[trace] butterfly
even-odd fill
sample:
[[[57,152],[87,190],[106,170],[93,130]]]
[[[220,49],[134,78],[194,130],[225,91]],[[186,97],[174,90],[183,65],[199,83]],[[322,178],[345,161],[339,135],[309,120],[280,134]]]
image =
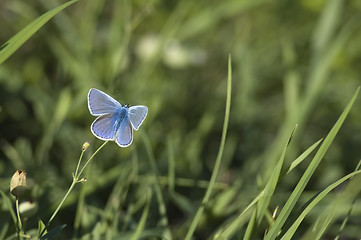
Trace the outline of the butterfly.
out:
[[[127,147],[133,142],[133,129],[137,131],[143,122],[148,112],[148,107],[141,105],[133,106],[125,105],[123,106],[113,98],[105,93],[95,88],[91,88],[88,93],[88,107],[91,114],[92,115],[97,117],[91,125],[91,131],[93,135],[102,140],[109,141],[114,141],[121,147]]]

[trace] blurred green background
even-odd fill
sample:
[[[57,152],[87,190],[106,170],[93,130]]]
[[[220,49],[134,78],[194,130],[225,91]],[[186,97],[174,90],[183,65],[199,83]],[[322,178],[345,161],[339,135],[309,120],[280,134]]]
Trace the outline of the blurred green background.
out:
[[[54,225],[66,223],[62,237],[104,234],[108,231],[119,232],[125,238],[137,225],[144,206],[144,194],[155,185],[149,156],[154,157],[160,179],[169,228],[174,239],[182,239],[201,201],[212,172],[220,143],[225,108],[228,55],[232,56],[233,82],[230,121],[224,154],[215,191],[193,238],[206,240],[220,226],[250,203],[257,195],[269,176],[293,127],[298,123],[298,128],[286,157],[288,164],[317,140],[324,138],[361,82],[361,2],[357,0],[305,0],[289,1],[249,0],[205,1],[81,0],[56,15],[0,67],[0,188],[8,193],[10,177],[18,168],[27,171],[29,188],[28,199],[37,202],[40,210],[26,221],[27,229],[36,228],[38,218],[47,221],[69,186],[83,143],[88,140],[93,143],[85,155],[89,156],[103,143],[91,134],[90,126],[94,118],[88,112],[86,94],[92,86],[106,92],[122,103],[148,105],[149,113],[140,130],[135,135],[133,144],[127,148],[120,148],[114,143],[109,143],[99,152],[86,173],[87,182],[76,187],[55,220]],[[358,100],[336,139],[306,190],[303,201],[354,169],[360,157],[361,131],[360,99]],[[0,4],[0,44],[4,43],[38,16],[65,2],[53,0],[23,1],[19,0],[2,0]],[[282,181],[271,207],[283,204],[307,166],[305,162]],[[162,235],[164,227],[159,200],[153,195],[150,211],[145,228],[149,236]],[[361,203],[357,200],[346,233],[349,238],[360,237]],[[0,225],[11,222],[10,214],[2,208],[0,215]],[[307,228],[317,215],[315,209],[300,228]],[[240,229],[236,238],[244,234],[244,229]],[[8,232],[14,232],[14,227],[10,223]],[[75,217],[80,208],[82,212],[81,217]],[[334,236],[334,229],[329,229],[329,235]],[[148,138],[151,148],[146,147]]]

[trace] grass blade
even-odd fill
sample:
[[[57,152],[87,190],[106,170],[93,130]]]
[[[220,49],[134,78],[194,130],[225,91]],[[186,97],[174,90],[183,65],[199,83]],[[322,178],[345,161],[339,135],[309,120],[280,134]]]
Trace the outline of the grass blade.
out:
[[[199,222],[205,207],[209,199],[213,189],[216,180],[222,157],[226,138],[229,119],[231,102],[232,79],[231,56],[229,56],[228,67],[227,91],[226,105],[224,123],[219,151],[216,160],[214,170],[213,170],[209,185],[207,189],[201,205],[198,209],[196,214],[194,218],[186,235],[185,240],[190,240]]]
[[[48,240],[55,239],[57,236],[62,230],[63,229],[68,225],[64,224],[61,224],[63,225],[60,225],[49,231],[39,239],[42,240]]]
[[[347,175],[337,181],[329,186],[316,196],[303,211],[299,216],[297,219],[284,235],[280,240],[284,240],[291,239],[301,223],[307,214],[312,210],[314,206],[320,202],[330,191],[334,189],[347,180],[357,174],[361,173],[361,170],[354,172]],[[338,196],[343,195],[341,192]],[[309,239],[313,239],[315,238],[311,238]],[[314,231],[317,232],[317,231],[318,230]]]
[[[299,164],[316,148],[322,140],[321,138],[320,140],[315,143],[304,152],[292,162],[286,173],[287,175],[290,172]]]
[[[257,225],[261,225],[260,224],[267,209],[269,205],[271,198],[272,197],[278,182],[285,157],[287,148],[294,134],[297,127],[297,124],[294,129],[293,129],[289,138],[283,150],[280,158],[272,174],[265,187],[263,197],[259,200],[258,204]]]
[[[10,213],[12,218],[15,225],[17,224],[17,218],[11,202],[11,201],[1,189],[0,188],[0,193],[2,197],[3,201],[2,201],[7,208]]]
[[[348,212],[343,221],[338,231],[338,233],[336,237],[335,236],[335,240],[339,240],[341,232],[345,229],[346,224],[347,224],[350,217],[352,211],[355,205],[357,198],[354,198],[354,199],[350,207],[349,208]],[[360,169],[361,163],[361,159],[358,163],[356,168],[355,171],[358,171]]]
[[[359,92],[360,88],[358,88],[356,92],[331,130],[327,136],[319,149],[305,172],[295,188],[282,210],[279,216],[274,223],[269,232],[265,237],[265,240],[275,239],[278,236],[279,232],[290,214],[299,198],[317,167],[323,158],[323,157],[330,146],[336,135],[341,127],[349,112]]]
[[[292,131],[283,150],[280,158],[273,172],[264,189],[264,193],[263,195],[258,202],[258,204],[257,208],[253,214],[251,220],[248,225],[244,239],[251,239],[253,230],[255,227],[260,225],[267,209],[276,187],[279,180],[286,153],[287,148],[294,134],[297,127],[297,124],[294,129]]]
[[[333,33],[334,33],[337,28],[337,22],[338,22],[342,12],[343,8],[344,1],[342,0],[331,0],[325,6],[325,8],[318,23],[314,33],[313,40],[313,49],[314,47],[316,53],[318,53],[322,51],[326,46],[327,48],[327,43],[329,43]]]
[[[149,138],[145,132],[143,132],[142,136],[148,156],[153,174],[154,178],[154,185],[156,197],[159,204],[159,214],[161,215],[160,224],[162,226],[165,228],[164,235],[167,239],[172,239],[171,232],[169,228],[168,218],[167,217],[166,206],[162,192],[161,185],[160,183],[158,170],[156,164],[155,158],[151,145]]]
[[[256,204],[259,200],[263,198],[264,194],[264,191],[262,191],[237,218],[236,218],[223,230],[217,231],[219,232],[215,235],[214,239],[227,239],[231,237],[238,229],[240,229],[243,224],[246,220],[246,215],[245,215],[250,208]],[[287,172],[288,173],[291,171],[310,154],[319,144],[322,140],[322,139],[315,143],[304,152],[295,160],[292,163]],[[250,228],[253,227],[251,223],[247,228],[246,233],[244,239],[248,239],[252,236],[247,236],[248,232],[252,232]],[[252,218],[253,218],[257,217],[253,213]],[[256,212],[255,210],[254,213]]]
[[[252,216],[249,222],[243,239],[245,240],[249,240],[252,239],[253,231],[255,227],[257,216],[257,207],[253,212]]]
[[[19,32],[10,39],[4,44],[0,47],[0,64],[1,64],[9,57],[19,48],[21,47],[21,45],[33,35],[44,25],[53,17],[58,13],[67,7],[78,1],[79,0],[72,0],[61,5],[45,13],[33,21]]]
[[[357,196],[360,193],[361,189],[360,183],[361,179],[361,175],[358,175],[351,179],[346,188],[338,194],[338,195],[330,205],[330,206],[326,208],[320,215],[315,225],[311,227],[308,231],[303,237],[303,239],[320,239],[329,226],[334,220],[347,213],[348,210],[346,206],[351,206],[352,202]]]
[[[174,193],[175,185],[175,158],[173,146],[172,142],[170,138],[169,137],[167,142],[168,158],[168,188],[170,193]]]
[[[151,192],[149,193],[148,193],[146,205],[144,209],[139,223],[135,232],[130,239],[132,240],[136,240],[140,237],[145,225],[146,220],[149,212],[151,196]]]
[[[246,215],[250,213],[249,211],[259,200],[264,195],[264,191],[262,191],[234,220],[222,231],[222,230],[219,231],[215,234],[213,239],[221,240],[225,239],[229,239],[237,230],[239,230],[246,221],[250,216]]]

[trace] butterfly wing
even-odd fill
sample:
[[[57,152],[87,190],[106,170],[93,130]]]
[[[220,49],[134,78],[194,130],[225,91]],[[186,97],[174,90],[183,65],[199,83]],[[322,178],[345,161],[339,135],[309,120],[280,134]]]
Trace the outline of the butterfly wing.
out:
[[[90,113],[94,116],[99,116],[104,114],[115,113],[118,109],[122,107],[122,105],[117,101],[110,96],[103,92],[97,89],[93,88],[89,90],[88,97],[88,106]]]
[[[114,140],[116,135],[117,129],[117,124],[118,114],[104,114],[95,119],[91,126],[91,132],[99,139],[108,141],[109,140]]]
[[[131,106],[129,109],[128,114],[129,120],[132,126],[137,131],[144,120],[147,114],[148,110],[149,109],[145,106],[140,105],[136,106]]]
[[[126,147],[130,145],[132,143],[133,139],[133,131],[129,119],[126,117],[121,123],[118,130],[116,134],[116,138],[115,140],[117,144],[121,147]]]

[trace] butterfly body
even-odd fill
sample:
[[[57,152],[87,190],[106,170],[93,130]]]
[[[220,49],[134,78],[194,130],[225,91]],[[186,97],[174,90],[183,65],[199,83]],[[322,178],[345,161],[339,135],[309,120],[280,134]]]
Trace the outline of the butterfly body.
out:
[[[102,91],[93,88],[89,90],[88,97],[88,107],[91,114],[97,117],[90,127],[92,132],[98,139],[109,141],[114,141],[121,147],[127,147],[133,142],[133,129],[137,131],[147,115],[148,107],[140,105],[136,106],[122,105],[117,101]]]
[[[118,129],[120,125],[123,121],[127,121],[128,119],[128,108],[126,107],[122,107],[121,109],[117,110],[117,111],[114,115],[115,120],[116,124],[116,128]]]

